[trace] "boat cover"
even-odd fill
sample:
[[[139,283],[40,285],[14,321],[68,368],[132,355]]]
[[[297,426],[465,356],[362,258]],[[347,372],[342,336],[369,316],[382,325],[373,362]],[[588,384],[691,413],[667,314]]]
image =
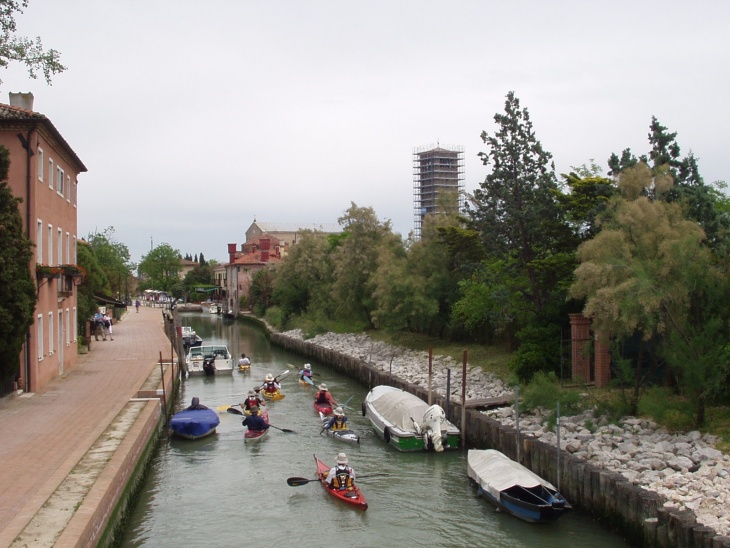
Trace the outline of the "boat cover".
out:
[[[469,450],[467,459],[468,465],[468,476],[479,484],[484,490],[489,492],[495,499],[499,500],[501,491],[514,486],[520,486],[528,488],[542,485],[556,492],[554,486],[517,462],[510,459],[498,450],[489,450]]]
[[[176,433],[183,436],[195,437],[204,435],[219,424],[220,420],[216,412],[210,409],[202,410],[184,410],[174,414],[170,422],[170,428]]]
[[[390,390],[385,392],[377,398],[372,400],[372,405],[374,409],[390,423],[395,427],[406,432],[416,432],[411,417],[418,422],[422,421],[425,412],[430,406],[425,402],[416,396],[400,390]]]

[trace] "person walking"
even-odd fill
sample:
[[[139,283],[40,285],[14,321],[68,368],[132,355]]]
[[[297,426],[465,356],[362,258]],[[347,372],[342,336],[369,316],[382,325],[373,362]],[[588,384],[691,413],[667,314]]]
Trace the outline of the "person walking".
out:
[[[139,299],[138,298],[135,302],[135,304],[136,312],[139,313],[140,303]]]
[[[106,313],[103,317],[104,327],[108,333],[112,341],[114,340],[113,337],[113,326],[112,328],[113,323],[111,317],[107,314]]]

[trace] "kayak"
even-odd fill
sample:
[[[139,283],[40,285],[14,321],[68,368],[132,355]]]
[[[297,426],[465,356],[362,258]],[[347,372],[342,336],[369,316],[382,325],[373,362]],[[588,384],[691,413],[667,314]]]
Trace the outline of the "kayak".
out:
[[[325,431],[327,435],[339,440],[351,443],[359,443],[359,436],[350,428],[337,430],[327,429]],[[322,423],[323,429],[330,419],[320,412],[320,416]]]
[[[285,395],[281,393],[282,392],[278,390],[274,392],[269,392],[262,390],[261,389],[261,394],[267,399],[275,401],[282,400],[285,398]]]
[[[366,511],[368,507],[367,503],[359,488],[355,485],[351,490],[339,490],[330,488],[326,478],[331,467],[326,465],[314,455],[317,467],[317,475],[323,487],[329,494],[346,503]]]
[[[305,377],[306,378],[300,378],[299,381],[299,385],[304,386],[312,386],[314,385],[313,381],[309,378]]]
[[[244,442],[254,441],[258,441],[266,436],[269,430],[269,429],[261,430],[263,431],[245,429],[247,430],[244,433]],[[262,415],[261,412],[258,414],[263,416],[264,421],[268,424],[269,420],[268,410],[264,410]]]
[[[238,366],[238,370],[242,372],[250,372],[251,366],[250,364],[241,364],[239,365]]]
[[[317,412],[321,413],[326,416],[332,414],[333,408],[332,410],[332,406],[328,403],[320,404],[315,401],[314,403],[314,407]]]

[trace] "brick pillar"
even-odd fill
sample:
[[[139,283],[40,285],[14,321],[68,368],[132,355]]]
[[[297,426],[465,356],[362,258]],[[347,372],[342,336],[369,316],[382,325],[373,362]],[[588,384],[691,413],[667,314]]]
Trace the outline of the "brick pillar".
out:
[[[585,350],[590,341],[590,319],[580,314],[569,314],[571,326],[572,360],[572,378],[575,379],[579,378],[586,382],[590,381],[590,356]]]
[[[611,361],[610,356],[610,341],[608,336],[605,333],[595,332],[595,387],[604,387],[608,385],[610,380],[610,365]]]

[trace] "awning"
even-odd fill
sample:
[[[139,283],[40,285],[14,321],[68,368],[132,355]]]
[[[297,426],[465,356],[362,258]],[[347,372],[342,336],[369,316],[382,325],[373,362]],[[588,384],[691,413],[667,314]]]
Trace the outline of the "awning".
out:
[[[101,294],[95,293],[94,298],[97,303],[101,305],[111,306],[115,308],[121,308],[126,309],[127,305],[124,303],[105,295]]]

